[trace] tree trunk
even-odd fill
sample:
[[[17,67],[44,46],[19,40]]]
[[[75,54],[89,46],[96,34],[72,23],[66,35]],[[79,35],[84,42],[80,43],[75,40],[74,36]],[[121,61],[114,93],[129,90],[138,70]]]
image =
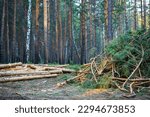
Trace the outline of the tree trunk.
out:
[[[125,30],[128,31],[129,30],[128,23],[127,13],[127,9],[126,0],[124,0],[124,11],[125,23]]]
[[[143,4],[144,14],[144,29],[146,29],[146,0],[143,0]]]
[[[61,12],[61,8],[60,10],[61,6],[60,8],[61,2],[61,0],[59,0],[57,6],[57,8],[58,12],[57,10],[58,14],[58,29],[59,33],[58,31],[59,43],[59,63],[62,64],[63,63],[63,59],[62,56],[63,58],[62,54],[63,49],[62,45],[63,47],[62,40],[63,42],[62,37],[62,23]]]
[[[112,24],[112,5],[113,1],[112,0],[108,0],[108,38],[110,42],[113,38]]]
[[[48,26],[47,24],[48,28],[47,27],[48,31],[47,35],[49,36],[47,36],[48,40],[48,50],[52,51],[50,48],[51,41],[50,36],[50,30],[51,32],[50,27],[50,21],[51,23],[50,18],[51,13],[49,12],[51,11],[50,8],[51,10],[50,4],[51,6],[50,1],[51,0],[48,0],[47,4],[47,8],[48,20]],[[48,62],[50,62],[50,58],[51,58],[50,52],[48,52]]]
[[[89,38],[90,42],[90,50],[93,46],[93,38],[92,40],[93,36],[92,31],[93,33],[92,24],[92,4],[91,0],[89,0],[89,10],[90,24],[90,40]]]
[[[49,78],[53,78],[59,76],[56,74],[53,74],[49,75],[42,75],[28,76],[15,77],[9,78],[4,78],[0,79],[0,83],[9,82],[19,81],[30,80],[36,79]]]
[[[58,11],[59,13],[58,8],[58,1],[55,1],[55,5],[56,19],[56,26],[55,24],[56,28],[55,26],[56,34],[56,45],[55,49],[56,55],[56,60],[57,64],[59,61],[59,57],[58,44],[59,43],[58,40],[59,36],[58,38],[59,35],[58,32],[59,34],[58,30],[59,26],[58,28],[59,21],[57,20],[59,20]]]
[[[10,62],[15,62],[16,60],[16,0],[14,0],[14,13],[13,26],[13,36],[12,49],[12,61]]]
[[[94,0],[94,35],[93,40],[94,38],[93,42],[94,42],[93,46],[96,47],[96,0]]]
[[[64,33],[63,37],[64,35],[63,39],[64,37],[63,43],[64,53],[63,51],[64,55],[63,53],[64,58],[63,56],[64,60],[64,63],[67,63],[67,55],[68,57],[67,52],[67,7],[66,9],[67,5],[66,6],[67,2],[66,0],[65,0],[64,11],[65,15],[64,20]]]
[[[38,0],[36,0],[36,26],[35,39],[35,63],[39,63],[40,59],[39,54],[40,54],[39,49],[39,10],[40,6],[39,8],[40,1]]]
[[[104,46],[106,46],[109,41],[108,36],[108,0],[104,0],[104,10],[105,24],[105,37]]]
[[[47,15],[48,17],[47,10],[48,12],[47,7],[47,0],[42,1],[44,2],[44,42],[45,46],[44,49],[45,56],[44,59],[45,57],[44,62],[45,63],[47,64],[48,62],[48,19]]]
[[[68,52],[69,50],[68,54],[69,52],[68,56],[69,60],[68,59],[69,64],[72,60],[73,62],[73,42],[72,29],[72,0],[69,0],[69,4],[68,17],[68,31],[69,37],[68,35],[69,39],[69,45]]]
[[[9,44],[10,43],[9,40],[10,42],[9,35],[9,17],[8,12],[9,14],[8,7],[8,0],[7,2],[7,13],[6,11],[7,15],[7,32],[6,36],[7,34],[6,40],[7,38],[6,43],[6,56],[5,60],[6,58],[6,63],[9,63],[10,56],[9,47],[10,47]]]
[[[141,28],[144,28],[144,24],[143,17],[143,0],[141,0]]]
[[[30,37],[31,31],[31,16],[32,10],[31,12],[32,7],[32,3],[31,0],[28,0],[28,5],[29,3],[28,8],[27,21],[27,35],[26,40],[27,38],[26,43],[26,50],[27,60],[26,58],[27,62],[29,62],[30,50],[30,39],[31,35]]]
[[[137,0],[134,0],[134,30],[138,29],[137,28]]]
[[[86,62],[86,49],[85,46],[86,48],[85,43],[86,43],[85,40],[86,40],[85,37],[85,0],[81,0],[81,4],[82,8],[81,13],[81,64],[87,63]]]
[[[2,19],[1,32],[0,45],[0,59],[1,57],[0,62],[3,63],[4,61],[4,47],[3,43],[4,31],[5,19],[4,21],[5,17],[5,0],[3,0],[3,6]]]

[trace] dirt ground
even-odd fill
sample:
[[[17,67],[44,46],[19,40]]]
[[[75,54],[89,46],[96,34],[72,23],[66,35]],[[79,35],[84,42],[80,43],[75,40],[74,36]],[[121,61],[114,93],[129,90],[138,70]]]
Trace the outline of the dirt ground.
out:
[[[118,90],[107,89],[109,90],[101,89],[89,90],[85,89],[78,85],[72,84],[68,84],[63,87],[59,88],[56,88],[56,84],[61,81],[61,79],[55,78],[50,78],[46,79],[42,79],[25,81],[13,82],[4,83],[0,83],[0,99],[3,100],[107,100],[105,99],[109,100],[116,99],[114,100],[121,99],[125,100],[129,99],[136,100],[134,99],[141,100],[149,100],[150,98],[150,92],[149,90],[147,94],[144,94],[142,93],[133,98],[126,98],[122,96],[123,94],[124,93]]]

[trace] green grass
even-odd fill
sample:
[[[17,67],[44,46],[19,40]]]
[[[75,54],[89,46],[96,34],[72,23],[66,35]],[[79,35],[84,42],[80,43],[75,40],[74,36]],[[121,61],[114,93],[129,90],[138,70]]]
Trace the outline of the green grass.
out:
[[[72,64],[66,67],[67,68],[72,69],[78,71],[81,67],[81,65],[77,64]]]

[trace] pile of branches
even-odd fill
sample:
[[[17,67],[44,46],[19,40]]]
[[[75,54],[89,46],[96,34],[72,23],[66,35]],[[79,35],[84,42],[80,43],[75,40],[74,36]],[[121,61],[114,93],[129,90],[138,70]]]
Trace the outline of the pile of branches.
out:
[[[64,82],[59,84],[59,86],[61,86],[73,80],[75,80],[81,82],[81,85],[87,83],[88,85],[92,85],[86,82],[90,82],[91,82],[94,87],[95,85],[95,88],[102,87],[104,88],[115,87],[119,88],[122,91],[126,92],[124,96],[129,97],[135,96],[136,95],[136,91],[140,91],[138,90],[145,87],[150,87],[150,32],[147,32],[143,30],[139,30],[141,31],[134,32],[130,32],[115,39],[105,48],[105,53],[92,58],[88,64],[83,65],[82,69],[79,71],[76,77],[69,79]]]
[[[46,64],[23,64],[20,62],[18,63],[2,64],[0,64],[0,83],[11,82],[17,81],[30,80],[35,79],[50,78],[54,78],[61,74],[70,73],[74,72],[74,70],[65,68],[65,67],[69,65],[65,64],[67,65],[58,65],[50,66]]]

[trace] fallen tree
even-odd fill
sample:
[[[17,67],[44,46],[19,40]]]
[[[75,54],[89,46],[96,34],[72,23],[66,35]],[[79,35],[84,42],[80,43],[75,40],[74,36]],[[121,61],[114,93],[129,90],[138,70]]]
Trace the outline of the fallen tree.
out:
[[[51,71],[31,71],[33,72],[27,71],[18,71],[20,72],[16,71],[12,71],[14,72],[10,71],[4,72],[0,72],[0,77],[8,76],[12,76],[25,75],[43,75],[56,74],[61,74],[62,72],[62,70],[53,70]]]
[[[58,74],[52,74],[50,75],[42,75],[28,76],[15,77],[9,78],[0,78],[0,83],[11,82],[17,81],[30,80],[36,79],[47,78],[53,78],[58,76]]]
[[[0,65],[0,69],[11,68],[11,67],[22,66],[22,63],[20,62],[18,63],[14,63],[6,64],[2,64]]]

